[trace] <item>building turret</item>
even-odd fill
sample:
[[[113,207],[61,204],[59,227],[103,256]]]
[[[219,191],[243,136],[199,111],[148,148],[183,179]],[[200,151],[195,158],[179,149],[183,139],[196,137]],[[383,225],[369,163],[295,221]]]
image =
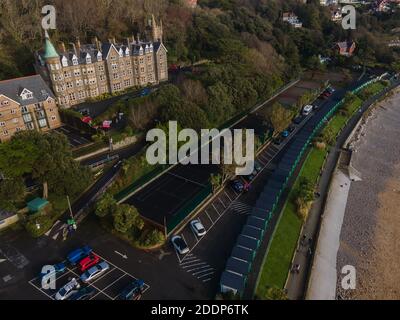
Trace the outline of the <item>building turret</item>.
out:
[[[50,38],[48,33],[46,29],[45,34],[45,46],[43,58],[46,60],[51,59],[57,58],[58,60],[59,55],[56,50],[50,39]]]

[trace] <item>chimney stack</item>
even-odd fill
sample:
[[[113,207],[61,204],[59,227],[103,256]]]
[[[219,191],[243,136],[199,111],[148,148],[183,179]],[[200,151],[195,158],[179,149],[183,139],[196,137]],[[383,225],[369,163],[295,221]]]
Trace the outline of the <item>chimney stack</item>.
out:
[[[109,38],[108,40],[110,44],[113,44],[113,39]]]
[[[77,49],[75,43],[70,43],[70,44],[72,47],[75,55],[78,57],[78,54]]]
[[[76,49],[78,53],[79,54],[80,54],[81,48],[81,43],[79,38],[77,38],[76,41]]]
[[[129,48],[130,44],[130,38],[128,37],[126,39],[127,41],[127,45]]]
[[[111,39],[113,40],[113,44],[116,45],[116,38],[114,37]]]
[[[60,42],[59,47],[60,51],[64,53],[65,52],[66,52],[65,42],[64,44],[64,42]]]
[[[92,43],[96,46],[97,50],[100,50],[100,42],[96,36],[92,39]]]

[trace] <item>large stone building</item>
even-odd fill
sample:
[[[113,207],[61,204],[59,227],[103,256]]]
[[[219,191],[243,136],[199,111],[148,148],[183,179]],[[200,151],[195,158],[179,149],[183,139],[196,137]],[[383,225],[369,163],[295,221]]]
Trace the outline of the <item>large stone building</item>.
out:
[[[0,142],[8,141],[15,133],[25,130],[47,131],[59,127],[61,123],[56,102],[55,97],[48,86],[43,80],[40,75],[33,76],[8,80],[0,81]]]
[[[149,41],[142,41],[133,37],[126,39],[126,44],[119,44],[112,38],[106,43],[101,43],[97,38],[93,38],[93,43],[82,45],[78,39],[70,51],[61,43],[59,52],[55,48],[46,32],[45,49],[36,54],[37,61],[36,66],[37,71],[49,82],[61,107],[67,108],[84,102],[88,99],[97,97],[106,93],[117,93],[132,87],[142,87],[157,84],[168,79],[167,50],[163,44],[163,32],[162,21],[158,25],[153,15],[151,22],[151,29]]]

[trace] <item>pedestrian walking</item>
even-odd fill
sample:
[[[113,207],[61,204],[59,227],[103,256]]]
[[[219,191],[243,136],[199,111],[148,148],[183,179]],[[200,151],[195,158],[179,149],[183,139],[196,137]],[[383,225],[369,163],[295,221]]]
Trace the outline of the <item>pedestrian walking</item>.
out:
[[[307,236],[308,235],[304,234],[301,239],[301,245],[304,246],[305,245],[305,241],[307,237]]]
[[[309,247],[308,252],[308,253],[311,258],[312,254],[312,249],[310,248]]]

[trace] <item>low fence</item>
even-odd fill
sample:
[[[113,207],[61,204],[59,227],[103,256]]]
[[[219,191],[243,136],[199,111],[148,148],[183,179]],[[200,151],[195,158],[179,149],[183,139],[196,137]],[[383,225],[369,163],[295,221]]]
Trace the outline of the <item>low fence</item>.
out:
[[[209,184],[182,208],[175,214],[171,220],[167,222],[166,230],[168,235],[183,221],[206,199],[212,194],[212,186],[213,185]]]

